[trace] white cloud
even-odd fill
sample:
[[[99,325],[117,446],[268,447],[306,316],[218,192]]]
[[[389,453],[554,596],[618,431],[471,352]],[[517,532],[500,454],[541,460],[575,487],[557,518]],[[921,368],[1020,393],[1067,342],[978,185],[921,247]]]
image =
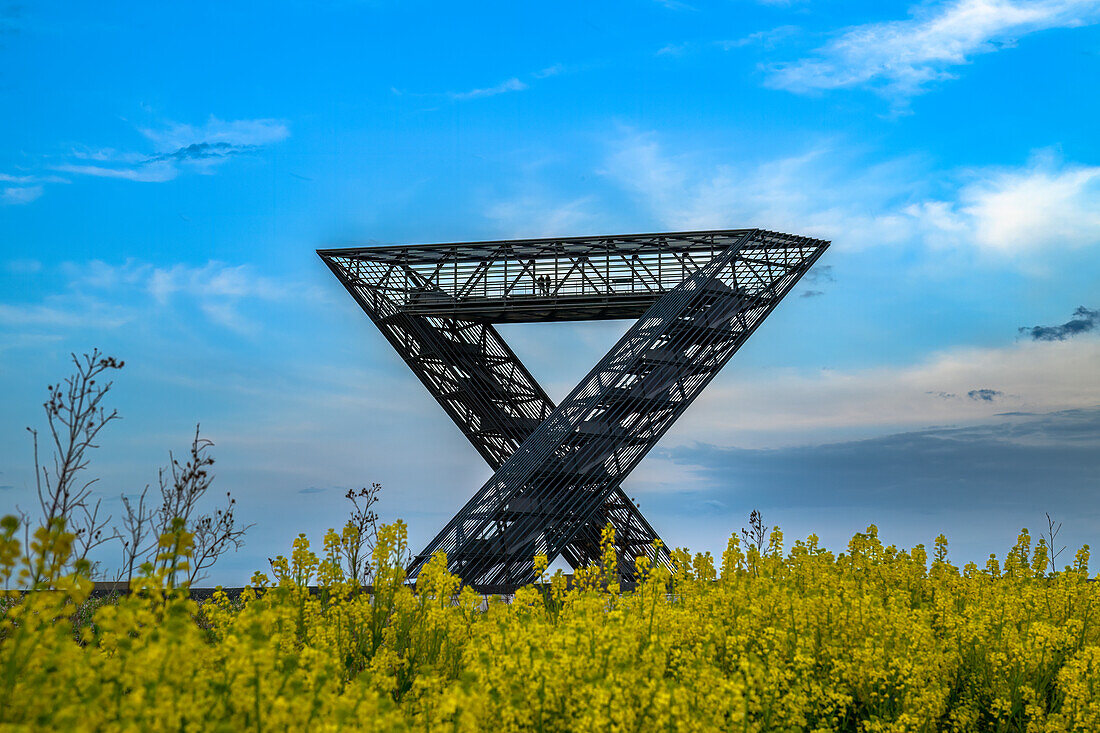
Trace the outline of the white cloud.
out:
[[[769,86],[802,92],[868,85],[896,98],[920,93],[931,82],[954,78],[949,68],[969,62],[974,55],[992,52],[1011,45],[1022,36],[1047,29],[1076,27],[1096,22],[1100,17],[1100,4],[1095,0],[956,0],[931,6],[916,6],[910,19],[854,26],[845,30],[834,40],[817,50],[813,57],[770,68]]]
[[[903,241],[909,237],[912,223],[897,207],[896,198],[912,191],[903,182],[913,178],[905,160],[877,166],[863,166],[854,174],[853,167],[826,144],[810,152],[755,164],[716,164],[692,156],[667,154],[653,134],[629,133],[614,146],[602,172],[636,197],[655,219],[657,225],[674,229],[700,229],[754,226],[842,240],[848,248]]]
[[[971,243],[991,254],[1013,257],[1053,248],[1076,248],[1100,244],[1100,166],[1061,164],[1048,154],[1039,154],[1027,166],[1017,169],[994,168],[970,172],[972,180],[960,188],[954,201],[927,201],[909,206],[906,213],[920,220],[929,235],[941,235],[941,241]]]
[[[143,153],[119,151],[112,148],[82,148],[72,150],[72,157],[81,160],[88,160],[97,162],[137,164],[143,162],[148,158],[147,154]]]
[[[680,56],[686,53],[693,45],[689,42],[684,42],[680,43],[676,43],[668,44],[659,49],[656,53],[657,56]]]
[[[738,39],[715,42],[723,51],[753,45],[759,45],[771,49],[779,42],[801,32],[801,28],[793,25],[784,25],[771,29],[754,32]]]
[[[42,185],[35,185],[33,186],[22,186],[6,187],[0,191],[0,204],[11,205],[20,205],[32,202],[40,197],[44,191]]]
[[[566,70],[563,64],[559,63],[556,63],[535,73],[532,76],[537,79],[549,78],[564,73]]]
[[[64,183],[69,182],[65,179],[57,176],[25,175],[18,176],[0,173],[0,183],[10,183],[23,185],[27,185],[45,183]]]
[[[115,168],[95,165],[86,165],[68,164],[57,166],[56,170],[77,175],[85,175],[97,177],[113,178],[138,182],[164,182],[174,179],[177,175],[178,171],[176,167],[168,163],[162,162],[156,162],[130,167],[119,167]]]
[[[495,86],[486,88],[478,88],[463,92],[450,92],[447,96],[454,100],[462,101],[493,96],[509,92],[526,90],[529,86],[517,78],[513,77]]]
[[[29,174],[25,175],[15,175],[0,173],[0,183],[16,184],[0,188],[0,205],[22,205],[30,203],[41,197],[44,192],[44,183],[68,183],[67,179],[58,176]]]
[[[315,289],[281,281],[258,273],[249,265],[231,265],[217,261],[210,261],[200,266],[177,264],[167,267],[161,267],[131,259],[118,266],[97,260],[79,265],[70,263],[65,268],[75,285],[100,290],[117,290],[128,287],[144,292],[162,305],[177,295],[206,299],[240,300],[249,299],[276,301],[290,297],[316,299],[321,293]]]
[[[1038,164],[1024,170],[999,172],[981,182],[966,187],[961,194],[961,212],[973,219],[977,243],[996,250],[1014,251],[1060,245],[1078,247],[1100,242],[1100,166],[1067,166],[1057,169]]]
[[[117,328],[129,321],[130,317],[124,310],[85,299],[68,303],[55,305],[33,304],[0,304],[0,324],[18,328],[91,328],[110,329]]]
[[[529,237],[564,236],[581,231],[592,231],[602,227],[603,217],[596,212],[593,198],[583,197],[564,202],[556,202],[538,195],[529,194],[491,205],[484,214],[493,222],[503,237]]]
[[[921,191],[928,176],[905,159],[867,167],[824,144],[806,153],[750,165],[717,164],[691,156],[667,154],[654,135],[630,133],[613,146],[603,172],[636,198],[662,227],[685,229],[749,226],[796,231],[833,240],[847,249],[885,244],[918,243],[934,249],[949,247],[1025,264],[1031,255],[1054,249],[1100,245],[1100,167],[1063,163],[1048,153],[1038,152],[1027,165],[1015,168],[996,167],[950,171],[936,178],[952,191],[949,198],[933,197]]]
[[[0,324],[14,327],[85,328],[115,328],[182,305],[195,307],[213,323],[240,332],[254,331],[260,328],[241,313],[257,302],[266,304],[320,300],[327,296],[318,288],[261,275],[248,265],[235,266],[213,261],[200,266],[179,264],[164,268],[134,260],[118,265],[97,261],[63,264],[61,270],[63,287],[37,303],[0,304]],[[8,263],[8,269],[14,273],[34,272],[38,262]]]
[[[159,302],[166,302],[172,295],[183,294],[204,299],[233,299],[254,298],[264,300],[277,300],[290,296],[290,289],[286,285],[270,278],[259,275],[248,265],[231,266],[214,260],[201,267],[178,264],[168,268],[147,267],[141,270],[147,291]]]
[[[233,303],[224,301],[219,302],[206,300],[200,303],[200,308],[204,315],[213,323],[235,332],[243,334],[257,331],[261,329],[261,325],[243,316]]]
[[[1100,363],[1100,338],[1089,335],[1072,340],[1050,342],[1022,341],[1003,348],[960,348],[935,353],[920,363],[905,366],[808,373],[793,370],[741,376],[723,375],[708,390],[706,399],[698,402],[673,429],[665,444],[674,445],[704,434],[712,444],[748,447],[773,447],[811,442],[828,442],[891,431],[938,425],[976,424],[1007,412],[1044,412],[1100,405],[1100,382],[1095,365]],[[999,393],[982,400],[982,389]]]

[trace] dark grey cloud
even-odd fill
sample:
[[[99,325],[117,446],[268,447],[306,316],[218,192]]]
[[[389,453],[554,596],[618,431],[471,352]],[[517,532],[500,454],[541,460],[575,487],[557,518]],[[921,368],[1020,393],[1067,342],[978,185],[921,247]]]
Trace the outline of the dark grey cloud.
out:
[[[967,394],[970,399],[980,401],[992,402],[997,398],[1003,396],[1003,392],[996,390],[985,388],[980,389],[970,390]]]
[[[1100,408],[1063,411],[1035,417],[1008,417],[997,423],[966,427],[945,427],[832,444],[774,449],[725,448],[703,444],[661,451],[666,458],[693,469],[702,487],[688,497],[650,497],[647,502],[669,512],[720,511],[718,503],[727,504],[737,518],[751,507],[808,511],[824,508],[857,507],[889,511],[980,514],[1008,508],[1032,507],[1041,514],[1045,507],[1100,517]]]
[[[800,297],[804,298],[808,298],[817,297],[823,295],[825,291],[815,290],[806,290],[801,293]]]
[[[237,145],[227,142],[199,142],[182,147],[172,152],[155,155],[146,159],[146,163],[165,161],[183,162],[188,161],[198,161],[216,159],[223,159],[251,151],[254,146]]]
[[[953,399],[957,398],[957,394],[953,393],[949,393],[941,391],[927,391],[926,394],[932,395],[941,399]]]
[[[835,282],[835,278],[833,272],[833,267],[830,265],[817,265],[810,269],[802,278],[803,282],[809,284],[816,285]]]
[[[1059,325],[1023,327],[1019,328],[1019,332],[1039,341],[1061,341],[1074,336],[1096,330],[1100,325],[1100,310],[1089,309],[1081,305],[1075,310],[1071,319],[1065,323]]]

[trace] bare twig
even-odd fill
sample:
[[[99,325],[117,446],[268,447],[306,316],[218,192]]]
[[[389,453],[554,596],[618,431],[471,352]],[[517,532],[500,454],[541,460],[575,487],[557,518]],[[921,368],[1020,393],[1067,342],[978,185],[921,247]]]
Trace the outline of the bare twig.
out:
[[[214,476],[210,469],[215,461],[208,451],[214,444],[200,435],[200,426],[197,426],[187,459],[181,463],[170,452],[170,464],[160,471],[158,480],[161,496],[161,505],[156,512],[157,535],[168,533],[176,520],[181,520],[186,531],[192,534],[193,550],[187,582],[193,583],[205,576],[205,572],[231,548],[238,549],[243,545],[243,536],[252,525],[241,527],[237,525],[234,510],[236,501],[227,491],[225,508],[215,510],[213,514],[196,514],[200,503],[212,484]]]
[[[376,543],[378,527],[378,516],[373,507],[377,503],[382,486],[378,483],[373,483],[370,487],[364,487],[357,490],[349,489],[345,496],[352,504],[348,522],[342,535],[340,549],[348,578],[356,579],[365,584],[371,583],[371,567],[368,561]]]
[[[194,549],[192,568],[189,582],[193,583],[205,576],[204,571],[210,568],[232,546],[236,551],[242,547],[244,534],[252,525],[237,527],[235,523],[234,508],[236,500],[231,497],[230,492],[226,492],[226,508],[215,510],[213,515],[207,514],[200,516],[189,530],[193,533]]]
[[[182,465],[173,453],[169,453],[170,465],[160,470],[158,480],[162,501],[157,513],[158,534],[164,534],[170,530],[173,519],[182,519],[186,527],[190,525],[191,516],[198,502],[210,487],[213,477],[208,469],[215,461],[207,452],[213,445],[212,441],[200,437],[199,426],[197,426],[188,457]]]
[[[88,465],[87,451],[98,447],[95,441],[101,430],[109,423],[120,418],[116,410],[107,411],[102,403],[114,383],[100,379],[105,372],[122,368],[125,363],[95,350],[81,357],[71,354],[76,371],[60,383],[48,386],[48,399],[43,405],[46,412],[52,459],[46,466],[40,458],[38,430],[28,427],[33,442],[36,486],[42,526],[54,526],[61,524],[74,535],[73,562],[84,560],[93,549],[114,538],[114,534],[106,532],[111,516],[101,517],[99,500],[92,501],[92,487],[96,479],[83,481],[81,477]]]
[[[746,547],[755,547],[759,553],[763,553],[768,533],[769,527],[763,524],[761,515],[759,511],[755,509],[750,513],[749,526],[748,530],[743,527],[741,531]]]
[[[128,584],[132,580],[134,569],[140,565],[142,560],[155,550],[157,541],[153,525],[156,516],[153,507],[146,503],[149,488],[148,484],[138,497],[136,507],[127,496],[122,495],[121,499],[125,513],[123,517],[123,532],[116,530],[116,535],[122,543],[123,559],[115,579],[121,580],[123,576]]]
[[[1055,541],[1062,527],[1062,523],[1054,520],[1049,513],[1045,513],[1048,523],[1048,534],[1049,562],[1051,573],[1057,572],[1056,559],[1066,548],[1064,545],[1055,551]]]

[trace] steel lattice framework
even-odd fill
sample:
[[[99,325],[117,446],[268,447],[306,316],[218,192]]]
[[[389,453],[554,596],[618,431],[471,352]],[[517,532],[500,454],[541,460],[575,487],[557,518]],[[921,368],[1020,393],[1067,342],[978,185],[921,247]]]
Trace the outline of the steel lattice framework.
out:
[[[482,592],[507,592],[534,580],[533,556],[543,552],[551,561],[560,554],[575,568],[600,559],[600,532],[609,522],[615,527],[620,581],[626,587],[634,583],[634,558],[643,554],[667,565],[668,551],[653,549],[657,534],[620,487],[624,479],[825,250],[827,241],[754,229],[318,250],[320,256],[496,473],[409,565],[412,578],[436,551],[446,551],[450,570]],[[555,405],[495,329],[493,323],[605,319],[636,317],[637,321],[560,404]]]

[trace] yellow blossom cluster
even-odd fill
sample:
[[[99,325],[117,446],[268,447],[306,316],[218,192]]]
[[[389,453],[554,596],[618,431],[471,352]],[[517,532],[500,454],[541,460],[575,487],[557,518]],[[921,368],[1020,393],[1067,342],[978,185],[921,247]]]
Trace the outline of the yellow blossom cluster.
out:
[[[191,539],[180,525],[161,539],[160,553],[124,597],[99,607],[88,625],[71,620],[93,588],[80,569],[62,576],[72,539],[59,524],[38,530],[26,549],[19,544],[16,521],[6,517],[0,527],[0,580],[7,589],[0,619],[0,728],[13,730],[254,731],[274,730],[787,731],[1097,731],[1100,725],[1100,585],[1089,580],[1087,546],[1065,570],[1049,573],[1048,548],[1024,532],[1004,558],[960,569],[949,563],[946,539],[937,538],[930,562],[923,545],[909,550],[883,545],[874,526],[852,538],[844,553],[832,554],[813,535],[784,551],[782,533],[774,529],[766,545],[743,547],[735,535],[721,558],[675,550],[672,571],[638,557],[638,587],[618,588],[613,530],[605,530],[602,564],[566,577],[546,575],[547,557],[533,559],[541,580],[506,599],[481,597],[448,572],[442,554],[429,561],[412,589],[405,582],[406,530],[401,522],[382,528],[371,561],[375,582],[369,593],[342,573],[338,554],[347,534],[328,533],[318,554],[303,536],[237,599],[220,592],[201,606],[175,580],[186,575]]]

